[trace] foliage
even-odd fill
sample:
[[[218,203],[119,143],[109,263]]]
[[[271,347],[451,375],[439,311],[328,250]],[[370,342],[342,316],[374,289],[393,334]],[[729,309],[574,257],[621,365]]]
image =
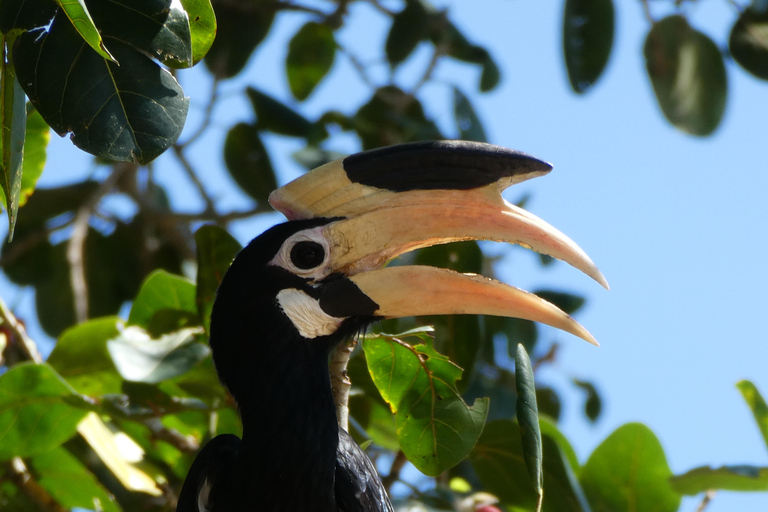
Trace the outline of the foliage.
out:
[[[455,130],[444,134],[422,104],[424,84],[431,83],[437,63],[453,60],[478,71],[477,92],[493,91],[503,76],[490,50],[465,36],[456,20],[427,0],[378,1],[154,0],[111,1],[0,0],[3,59],[0,65],[0,181],[12,239],[3,244],[0,267],[14,285],[35,288],[39,325],[58,342],[45,363],[23,327],[0,299],[0,509],[14,511],[89,510],[171,510],[198,447],[217,434],[240,432],[235,405],[219,384],[205,341],[215,289],[240,245],[226,230],[234,220],[268,212],[267,196],[279,180],[271,156],[273,135],[302,141],[306,147],[293,156],[307,170],[339,156],[328,143],[336,137],[357,137],[363,149],[429,138],[487,139],[472,101],[476,93],[448,83]],[[635,423],[618,428],[581,464],[557,424],[561,391],[534,385],[535,371],[557,359],[556,347],[531,321],[471,316],[384,322],[382,329],[403,335],[369,334],[348,366],[356,391],[351,398],[352,434],[374,454],[392,452],[386,485],[408,480],[401,470],[405,459],[434,479],[422,480],[398,497],[400,505],[417,501],[433,510],[452,510],[486,492],[510,510],[676,511],[682,497],[716,489],[768,491],[768,467],[737,465],[698,468],[673,476],[660,443],[647,427]],[[675,127],[699,137],[717,129],[726,109],[728,68],[719,45],[692,24],[678,0],[662,18],[643,0],[649,26],[644,48],[645,66],[662,113]],[[220,150],[230,178],[251,201],[247,209],[222,213],[198,180],[200,172],[189,160],[189,150],[210,130],[219,81],[238,77],[279,19],[300,19],[300,28],[284,40],[287,103],[251,85],[242,90],[252,109],[252,120],[231,125]],[[571,87],[578,95],[592,90],[609,63],[614,43],[613,0],[566,0],[563,13],[563,59]],[[734,62],[760,80],[768,79],[768,14],[762,1],[737,11],[727,44]],[[377,81],[338,34],[356,21],[354,6],[366,2],[390,23],[381,53],[391,73],[385,82]],[[95,157],[102,171],[87,180],[49,189],[35,189],[45,165],[49,127]],[[305,107],[342,58],[351,61],[369,90],[362,105]],[[204,200],[202,211],[183,214],[170,206],[169,192],[158,183],[151,161],[169,149]],[[201,61],[215,84],[200,128],[179,142],[190,102],[176,77]],[[478,273],[494,265],[474,241],[425,249],[412,257],[419,263]],[[755,386],[745,380],[738,385],[768,445],[768,408]],[[599,390],[587,380],[572,383],[585,393],[584,417],[595,422],[602,412]],[[562,290],[541,290],[536,293],[573,315],[585,299]],[[410,87],[397,77],[418,49],[431,57]],[[115,196],[130,202],[133,214],[119,216],[104,205]],[[117,316],[126,302],[132,304],[127,319]],[[59,172],[58,162],[48,162],[49,172]],[[426,321],[436,329],[414,328]],[[517,365],[502,363],[516,355]]]

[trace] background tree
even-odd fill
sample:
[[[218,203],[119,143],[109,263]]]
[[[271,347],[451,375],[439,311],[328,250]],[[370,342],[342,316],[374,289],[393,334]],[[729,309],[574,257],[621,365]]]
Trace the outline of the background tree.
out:
[[[232,403],[218,385],[204,344],[208,310],[217,279],[240,244],[221,228],[256,233],[236,222],[269,211],[265,195],[296,172],[285,153],[307,169],[349,151],[408,141],[441,137],[486,140],[486,129],[473,105],[498,88],[502,74],[518,81],[520,69],[502,69],[491,43],[470,37],[452,11],[427,2],[214,1],[219,34],[212,46],[213,18],[208,1],[132,2],[133,9],[94,0],[80,4],[1,0],[0,29],[3,33],[3,186],[14,241],[4,244],[0,265],[15,285],[34,288],[38,322],[46,334],[58,340],[45,365],[23,364],[41,361],[34,344],[7,305],[2,307],[5,373],[0,378],[0,504],[10,510],[58,510],[76,507],[97,510],[170,510],[196,447],[212,435],[239,430]],[[435,325],[435,348],[466,370],[456,389],[468,404],[481,395],[492,398],[491,420],[466,462],[453,467],[420,468],[434,480],[409,471],[394,430],[388,404],[380,398],[362,353],[351,359],[350,371],[357,390],[351,404],[355,436],[373,441],[369,447],[400,500],[449,511],[481,489],[495,494],[503,506],[533,509],[537,500],[523,458],[514,417],[516,389],[510,355],[520,341],[533,356],[532,366],[538,373],[560,358],[551,334],[528,322],[459,316],[382,326],[389,333],[428,323]],[[542,387],[536,392],[543,419],[543,476],[546,510],[677,510],[681,496],[715,488],[753,490],[768,489],[768,469],[750,466],[698,469],[673,479],[659,443],[647,427],[632,423],[619,429],[582,462],[556,427],[564,388]],[[715,42],[696,27],[692,1],[658,6],[639,3],[648,22],[643,50],[646,69],[663,116],[679,129],[702,137],[714,132],[726,112],[727,68],[743,74],[718,51],[728,45],[733,58],[745,71],[765,80],[765,7],[759,2],[731,10],[730,35]],[[582,95],[598,81],[615,45],[612,2],[566,1],[562,16],[563,61],[572,90]],[[47,124],[60,134],[72,132],[75,145],[97,156],[97,163],[81,178],[60,187],[34,189],[46,161]],[[495,263],[476,243],[429,249],[414,256],[422,262],[476,272]],[[233,210],[218,186],[212,194],[206,154],[221,152],[241,206]],[[279,70],[267,71],[247,65],[270,35],[287,49]],[[600,398],[593,383],[575,379],[574,386],[585,391],[584,415],[593,422],[600,414]],[[746,381],[739,386],[761,426],[768,420],[768,412],[755,387]],[[539,292],[571,313],[581,308],[584,299],[569,292],[545,290]],[[266,90],[262,75],[284,73],[285,90]],[[248,115],[219,106],[236,96]],[[321,92],[348,68],[336,95]],[[165,175],[178,169],[183,177],[170,187]],[[49,160],[47,173],[62,173],[62,163]],[[371,26],[380,28],[380,44],[370,43]],[[133,445],[136,461],[116,447]],[[640,448],[643,456],[628,466],[629,455]],[[165,72],[199,62],[193,71]],[[138,8],[149,16],[129,17]],[[181,201],[187,190],[198,197]],[[212,85],[203,93],[198,82]]]

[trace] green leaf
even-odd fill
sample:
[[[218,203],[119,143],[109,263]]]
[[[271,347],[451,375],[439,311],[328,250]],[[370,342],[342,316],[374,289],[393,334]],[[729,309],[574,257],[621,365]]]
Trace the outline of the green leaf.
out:
[[[410,347],[392,337],[383,336],[367,337],[362,342],[370,374],[376,386],[395,414],[395,424],[401,449],[412,463],[422,472],[431,476],[436,476],[457,464],[469,454],[481,434],[488,410],[488,399],[478,399],[469,407],[459,396],[455,383],[461,376],[462,370],[432,348],[430,343]]]
[[[99,30],[95,25],[84,0],[54,0],[63,11],[83,40],[95,51],[102,57],[112,62],[118,63],[112,55],[106,47],[101,37]]]
[[[485,132],[481,122],[476,113],[469,100],[455,85],[453,88],[453,100],[454,116],[459,134],[459,139],[483,142],[487,141]]]
[[[497,496],[506,505],[527,510],[534,510],[538,497],[530,481],[524,460],[520,428],[518,424],[511,420],[498,420],[488,423],[469,459],[484,488],[489,492]],[[573,470],[556,439],[547,435],[542,438],[543,458],[543,487],[546,491],[543,502],[542,510],[546,512],[589,512],[590,508],[574,475]]]
[[[149,275],[142,284],[138,294],[135,299],[128,318],[128,324],[149,328],[150,323],[155,316],[164,311],[177,311],[197,316],[196,293],[195,285],[189,280],[183,277],[174,275],[162,270],[158,270]]]
[[[729,50],[735,61],[751,74],[757,78],[768,81],[768,11],[755,9],[753,6],[743,11],[732,28],[729,39]]]
[[[571,381],[578,387],[587,393],[587,398],[585,402],[584,409],[585,414],[588,419],[593,422],[597,420],[602,410],[602,402],[599,394],[593,383],[586,381],[575,379]]]
[[[0,137],[0,148],[2,152],[0,164],[1,182],[8,213],[9,229],[9,241],[13,238],[20,199],[22,184],[22,176],[26,127],[25,95],[20,86],[13,68],[6,55],[6,38],[2,37],[2,61],[0,65],[0,99],[2,103],[0,110],[2,133]]]
[[[50,140],[50,129],[43,119],[31,103],[27,103],[26,135],[24,145],[24,158],[22,170],[22,176],[19,206],[23,207],[35,189],[38,180],[42,173],[45,166],[47,155],[47,146]]]
[[[542,439],[540,430],[535,386],[533,372],[528,354],[522,344],[518,344],[515,359],[515,366],[516,386],[518,397],[516,405],[517,417],[521,432],[521,439],[525,464],[532,484],[539,495],[543,493],[542,444]]]
[[[549,417],[554,421],[559,421],[561,410],[561,401],[556,391],[550,387],[538,387],[536,390],[536,396],[538,408],[540,415]]]
[[[188,13],[191,37],[192,49],[192,61],[193,65],[198,63],[209,51],[214,41],[217,31],[217,23],[215,14],[211,4],[210,0],[180,0],[184,10]]]
[[[113,0],[108,2],[90,2],[90,10],[102,33],[149,55],[168,66],[176,68],[184,68],[192,66],[192,44],[189,17],[181,3],[168,0]]]
[[[563,27],[563,43],[565,62],[570,84],[574,92],[581,94],[590,89],[601,75],[608,61],[612,48],[614,29],[614,8],[612,0],[567,0],[565,5]]]
[[[440,21],[433,24],[433,28],[430,34],[431,39],[435,45],[444,48],[448,55],[458,60],[480,65],[482,69],[479,86],[480,91],[487,92],[495,88],[500,80],[500,72],[498,67],[489,52],[484,48],[470,42],[458,29],[454,24],[441,18],[442,14],[435,14]]]
[[[66,509],[77,508],[107,512],[117,512],[121,510],[115,499],[102,485],[88,468],[63,447],[59,447],[31,458],[31,466],[39,477],[37,482],[61,505]]]
[[[42,33],[25,32],[16,39],[13,54],[18,78],[28,97],[48,124],[61,136],[71,131],[74,144],[87,152],[107,159],[147,163],[159,155],[178,139],[184,124],[188,108],[188,99],[173,76],[148,57],[117,40],[105,37],[113,54],[120,62],[119,66],[90,51],[84,51],[85,45],[61,11],[53,20],[50,30]]]
[[[426,38],[428,34],[427,29],[429,18],[427,11],[419,0],[407,0],[403,9],[393,17],[392,23],[385,44],[385,53],[391,68],[395,68],[407,58],[414,50],[420,41]]]
[[[293,37],[289,43],[288,52],[286,59],[286,68],[288,81],[291,91],[295,98],[302,101],[306,99],[330,70],[335,59],[336,47],[333,31],[329,25],[315,22],[307,22]]]
[[[242,71],[256,48],[264,39],[272,26],[277,10],[268,2],[234,1],[216,1],[215,6],[217,25],[216,36],[204,60],[206,66],[219,80],[233,77]]]
[[[120,392],[122,379],[117,371],[107,350],[107,341],[118,336],[122,327],[122,321],[117,317],[107,317],[88,321],[66,330],[59,339],[46,362],[55,370],[79,393],[94,396]]]
[[[232,127],[227,134],[224,145],[224,158],[228,172],[238,186],[260,205],[266,204],[269,195],[277,186],[274,170],[266,148],[262,142],[257,126],[241,122]]]
[[[691,27],[683,16],[675,15],[663,19],[654,24],[645,41],[644,50],[647,70],[658,102],[667,120],[676,127],[690,134],[701,136],[708,136],[717,128],[724,114],[727,94],[727,80],[723,58],[716,44],[707,36]]]
[[[0,377],[0,460],[7,460],[14,456],[27,457],[43,453],[53,449],[72,437],[77,430],[77,425],[85,416],[87,411],[74,405],[68,398],[78,399],[73,389],[47,364],[22,363],[13,367]]]
[[[249,86],[246,91],[255,112],[257,119],[256,125],[259,130],[265,130],[282,135],[304,138],[311,142],[317,142],[329,136],[323,127],[311,122],[292,108],[270,96]]]
[[[679,509],[681,498],[671,487],[669,479],[672,475],[663,450],[657,438],[647,426],[637,423],[629,423],[617,429],[595,449],[582,469],[580,480],[585,493],[594,510],[598,512],[673,512]]]
[[[184,373],[208,356],[209,350],[205,344],[197,342],[197,337],[200,333],[200,328],[187,328],[153,339],[143,330],[137,327],[127,327],[115,338],[107,342],[107,348],[116,368],[124,379],[135,382],[154,384]]]
[[[670,482],[673,489],[680,494],[692,496],[710,490],[719,490],[753,492],[761,492],[768,491],[768,468],[742,465],[740,466],[724,466],[717,468],[712,468],[708,466],[704,466],[693,469],[683,474],[671,477]]]
[[[211,311],[216,297],[216,293],[223,277],[236,255],[242,248],[239,242],[235,239],[224,229],[214,225],[204,225],[195,233],[197,268],[196,302],[198,314],[202,320],[207,333],[209,332]]]
[[[760,431],[763,437],[764,443],[768,448],[768,405],[754,384],[751,381],[743,380],[737,383],[737,387],[750,408]]]

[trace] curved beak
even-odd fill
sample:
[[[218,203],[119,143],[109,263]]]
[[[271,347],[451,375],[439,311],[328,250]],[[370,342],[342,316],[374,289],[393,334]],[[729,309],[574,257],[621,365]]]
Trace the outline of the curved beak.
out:
[[[411,143],[365,152],[329,163],[276,190],[270,197],[271,204],[290,218],[341,217],[324,228],[324,235],[330,243],[332,271],[346,275],[366,295],[378,305],[375,316],[396,317],[435,314],[483,314],[514,317],[545,323],[597,344],[593,337],[578,323],[555,306],[534,295],[491,279],[425,266],[382,267],[392,258],[419,248],[462,240],[489,240],[518,244],[567,262],[608,288],[606,280],[588,256],[569,238],[539,218],[505,201],[500,193],[510,185],[549,172],[550,165],[529,155],[487,144],[458,141]]]

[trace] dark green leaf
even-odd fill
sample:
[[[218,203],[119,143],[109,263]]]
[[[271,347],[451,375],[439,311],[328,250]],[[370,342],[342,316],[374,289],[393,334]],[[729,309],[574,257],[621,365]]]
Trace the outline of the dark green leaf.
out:
[[[482,69],[479,86],[479,90],[482,92],[488,92],[496,88],[500,81],[501,77],[501,73],[497,65],[489,53],[486,52],[486,57],[481,61]]]
[[[576,379],[572,379],[574,384],[586,392],[587,396],[584,407],[584,411],[586,416],[590,421],[595,422],[600,415],[602,410],[602,401],[598,392],[593,383],[586,381]]]
[[[215,14],[210,0],[181,0],[181,4],[188,14],[191,35],[192,49],[192,58],[193,64],[197,64],[209,51],[214,41],[217,31],[217,24]]]
[[[129,324],[148,328],[150,322],[157,313],[166,310],[179,311],[189,313],[193,315],[197,315],[196,294],[195,285],[188,279],[160,270],[152,273],[144,281],[131,309],[128,320]]]
[[[303,116],[285,104],[254,88],[248,87],[246,92],[251,102],[257,117],[256,127],[260,130],[265,130],[284,135],[304,138],[311,142],[318,142],[327,137],[327,133],[323,127],[309,121]]]
[[[569,315],[573,315],[584,305],[585,301],[584,297],[579,296],[565,292],[548,290],[536,290],[534,293],[543,299],[555,305]]]
[[[561,401],[556,391],[549,387],[538,387],[536,390],[536,396],[539,412],[542,416],[546,416],[550,418],[555,422],[559,419],[561,411]]]
[[[123,324],[118,317],[106,317],[93,320],[80,324],[65,331],[59,339],[47,361],[74,389],[80,393],[92,396],[98,396],[110,393],[120,393],[122,379],[117,371],[107,350],[107,341],[117,337]]]
[[[385,52],[390,66],[394,68],[405,60],[413,51],[421,40],[425,39],[428,33],[427,28],[429,21],[429,17],[425,8],[419,0],[408,0],[402,10],[394,16],[385,44]]]
[[[602,73],[608,61],[612,48],[614,29],[614,8],[612,0],[567,0],[565,6],[563,28],[563,42],[565,62],[569,80],[572,88],[575,92],[580,94],[586,92],[597,80]]]
[[[727,80],[723,58],[716,44],[707,36],[691,27],[683,16],[673,15],[654,24],[645,41],[644,50],[647,70],[658,102],[667,120],[676,127],[690,134],[701,136],[709,135],[717,128],[724,113],[727,94]]]
[[[494,60],[486,49],[470,42],[458,29],[454,24],[447,20],[443,19],[433,24],[430,37],[435,45],[445,48],[448,55],[462,61],[482,65],[482,70],[479,87],[482,92],[490,91],[497,86],[500,80],[500,72]]]
[[[13,238],[22,187],[22,175],[25,137],[26,131],[26,106],[25,96],[17,80],[13,67],[6,57],[6,49],[4,45],[0,48],[3,57],[0,63],[0,118],[0,149],[2,153],[0,163],[0,182],[5,199],[8,214],[9,228],[9,240]]]
[[[259,204],[266,204],[268,196],[277,186],[273,167],[266,149],[260,138],[258,128],[254,125],[243,123],[237,123],[227,134],[224,146],[224,158],[228,172],[238,186]]]
[[[538,494],[542,494],[543,475],[542,464],[542,440],[539,426],[538,409],[536,398],[536,392],[533,373],[529,357],[522,344],[517,344],[515,364],[516,387],[518,396],[516,406],[517,417],[520,430],[524,459],[530,480]]]
[[[595,449],[582,469],[580,477],[581,484],[592,508],[598,512],[673,512],[679,509],[681,499],[668,482],[672,474],[668,466],[664,452],[657,438],[647,426],[637,423],[631,423],[622,426],[614,432]]]
[[[114,497],[108,492],[91,472],[75,457],[63,447],[59,447],[31,458],[31,466],[39,477],[38,482],[59,504],[68,509],[73,508],[94,509],[106,512],[117,512],[121,510]]]
[[[460,139],[467,140],[486,142],[486,135],[481,122],[476,113],[469,100],[457,87],[453,87],[453,103],[454,115]]]
[[[100,27],[96,27],[83,0],[75,0],[71,1],[59,0],[54,0],[59,6],[69,19],[74,27],[87,44],[101,56],[109,61],[116,62],[114,58],[106,48],[99,32]]]
[[[750,408],[763,438],[766,447],[768,447],[768,406],[759,391],[753,383],[747,380],[743,380],[737,383],[737,387]]]
[[[192,63],[192,43],[190,29],[190,19],[180,3],[169,0],[112,0],[108,2],[101,1],[90,2],[89,7],[91,13],[102,33],[114,38],[138,50],[145,52],[166,65],[178,68],[190,67]]]
[[[233,77],[242,71],[251,55],[259,44],[264,40],[272,25],[277,10],[267,2],[256,2],[249,0],[213,0],[212,4],[216,14],[217,26],[217,31],[215,39],[204,60],[206,66],[217,78],[222,79]]]
[[[395,414],[395,423],[401,449],[415,466],[426,475],[435,476],[457,464],[466,457],[481,434],[487,413],[488,399],[478,399],[469,407],[459,396],[455,383],[461,376],[461,369],[437,352],[429,345],[406,346],[387,336],[366,337],[362,344],[370,373],[383,398],[387,401]]]
[[[204,225],[195,234],[195,239],[197,250],[197,275],[196,300],[198,315],[202,318],[205,329],[209,333],[210,321],[210,315],[219,285],[235,256],[243,246],[224,229],[213,225]]]
[[[47,452],[58,446],[75,434],[79,422],[88,411],[74,406],[67,398],[77,398],[74,390],[46,364],[23,363],[15,366],[0,377],[0,460],[7,460],[14,456],[27,457]]]
[[[107,342],[107,347],[114,363],[123,378],[130,381],[153,384],[183,374],[207,356],[209,351],[206,345],[197,341],[200,330],[196,328],[187,328],[153,339],[144,331],[136,326],[123,329],[119,336]]]
[[[670,482],[674,491],[680,494],[692,496],[710,490],[761,492],[768,491],[768,468],[743,465],[744,466],[726,466],[715,468],[704,466],[693,469],[683,474],[671,477]]]
[[[288,82],[292,93],[297,100],[305,100],[330,70],[335,58],[336,46],[333,31],[329,25],[314,22],[308,22],[294,35],[289,44],[286,60],[286,67]]]
[[[768,11],[759,11],[753,8],[747,8],[740,16],[732,28],[729,39],[729,50],[735,61],[751,74],[759,79],[768,80]]]
[[[188,99],[173,76],[148,57],[114,39],[104,38],[121,66],[108,62],[94,52],[84,51],[85,45],[61,11],[53,21],[50,31],[41,33],[27,32],[17,38],[13,52],[18,78],[29,98],[49,125],[62,136],[71,130],[74,144],[95,155],[113,160],[134,161],[144,164],[154,159],[178,139],[184,124],[188,107]]]
[[[528,510],[534,510],[537,500],[537,494],[530,482],[524,460],[519,427],[516,422],[509,420],[499,420],[488,423],[469,459],[485,489],[500,498],[504,504]],[[543,456],[543,487],[546,491],[544,497],[542,510],[546,512],[589,512],[590,508],[568,462],[555,438],[546,435],[542,438]]]

